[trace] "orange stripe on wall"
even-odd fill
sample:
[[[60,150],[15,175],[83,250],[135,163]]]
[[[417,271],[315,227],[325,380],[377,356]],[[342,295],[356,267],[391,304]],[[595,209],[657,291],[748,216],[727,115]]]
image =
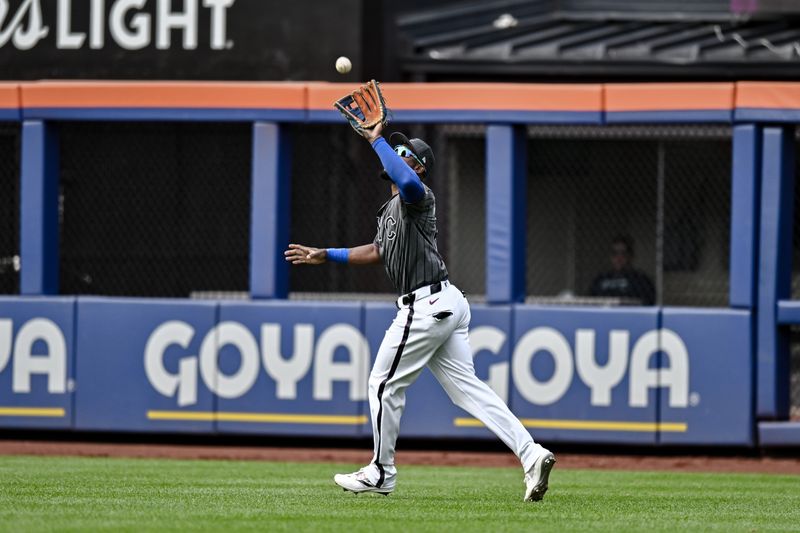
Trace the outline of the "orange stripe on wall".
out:
[[[587,84],[552,84],[436,83],[383,84],[384,92],[390,107],[394,109],[437,110],[598,111],[710,110],[744,108],[800,109],[800,83],[784,82],[738,82],[722,83]],[[332,102],[358,87],[356,83],[288,82],[57,82],[44,81],[23,83],[0,83],[0,108],[37,107],[138,107],[268,109],[311,109],[332,110]]]
[[[19,84],[15,83],[0,83],[0,108],[9,108],[16,109],[20,107],[20,97]]]
[[[787,109],[795,109],[800,108],[800,83],[782,82],[737,82],[736,107],[747,108],[764,108]]]
[[[619,111],[651,111],[674,110],[707,110],[732,109],[734,104],[734,83],[655,83],[651,84],[605,84],[605,110],[610,112]]]
[[[598,84],[551,84],[437,83],[386,83],[381,86],[389,108],[399,110],[509,110],[532,111],[602,111],[602,85]],[[333,102],[356,89],[359,84],[341,84],[313,83],[309,85],[308,109],[332,109]]]
[[[155,107],[178,108],[257,108],[302,109],[306,107],[306,83],[264,83],[188,82],[40,82],[22,84],[22,105],[29,108],[42,107],[68,108],[77,107],[101,107],[144,108]]]

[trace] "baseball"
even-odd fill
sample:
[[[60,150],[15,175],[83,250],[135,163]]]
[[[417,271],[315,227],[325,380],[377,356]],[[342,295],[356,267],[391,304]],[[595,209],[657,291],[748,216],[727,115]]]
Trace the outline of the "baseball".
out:
[[[341,56],[336,60],[335,67],[337,71],[341,74],[345,74],[351,71],[352,65],[351,61],[346,56]]]

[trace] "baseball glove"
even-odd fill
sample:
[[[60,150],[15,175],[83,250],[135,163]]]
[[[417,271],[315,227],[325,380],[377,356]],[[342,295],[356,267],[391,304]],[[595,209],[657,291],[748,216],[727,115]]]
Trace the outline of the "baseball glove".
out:
[[[334,105],[349,122],[353,129],[359,133],[371,129],[380,123],[387,124],[389,111],[381,91],[379,82],[371,80],[352,92],[352,93],[337,100]]]

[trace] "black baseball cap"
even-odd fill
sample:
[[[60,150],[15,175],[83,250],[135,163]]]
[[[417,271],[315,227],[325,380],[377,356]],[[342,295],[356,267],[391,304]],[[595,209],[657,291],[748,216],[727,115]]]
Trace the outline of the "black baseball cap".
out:
[[[429,145],[422,140],[417,138],[410,139],[402,133],[395,132],[390,135],[390,143],[393,147],[399,145],[403,145],[409,147],[412,151],[422,163],[425,169],[425,178],[430,177],[435,163],[435,158],[432,150]]]

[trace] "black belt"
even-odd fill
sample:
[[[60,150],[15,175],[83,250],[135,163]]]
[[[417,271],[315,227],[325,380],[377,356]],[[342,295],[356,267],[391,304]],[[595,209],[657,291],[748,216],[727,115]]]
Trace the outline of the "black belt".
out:
[[[425,287],[428,285],[423,285],[422,287],[404,295],[400,299],[402,305],[410,305],[415,300],[416,296],[415,291]],[[442,291],[444,281],[447,281],[447,277],[446,279],[429,285],[430,287],[430,292],[426,296],[438,293]]]

